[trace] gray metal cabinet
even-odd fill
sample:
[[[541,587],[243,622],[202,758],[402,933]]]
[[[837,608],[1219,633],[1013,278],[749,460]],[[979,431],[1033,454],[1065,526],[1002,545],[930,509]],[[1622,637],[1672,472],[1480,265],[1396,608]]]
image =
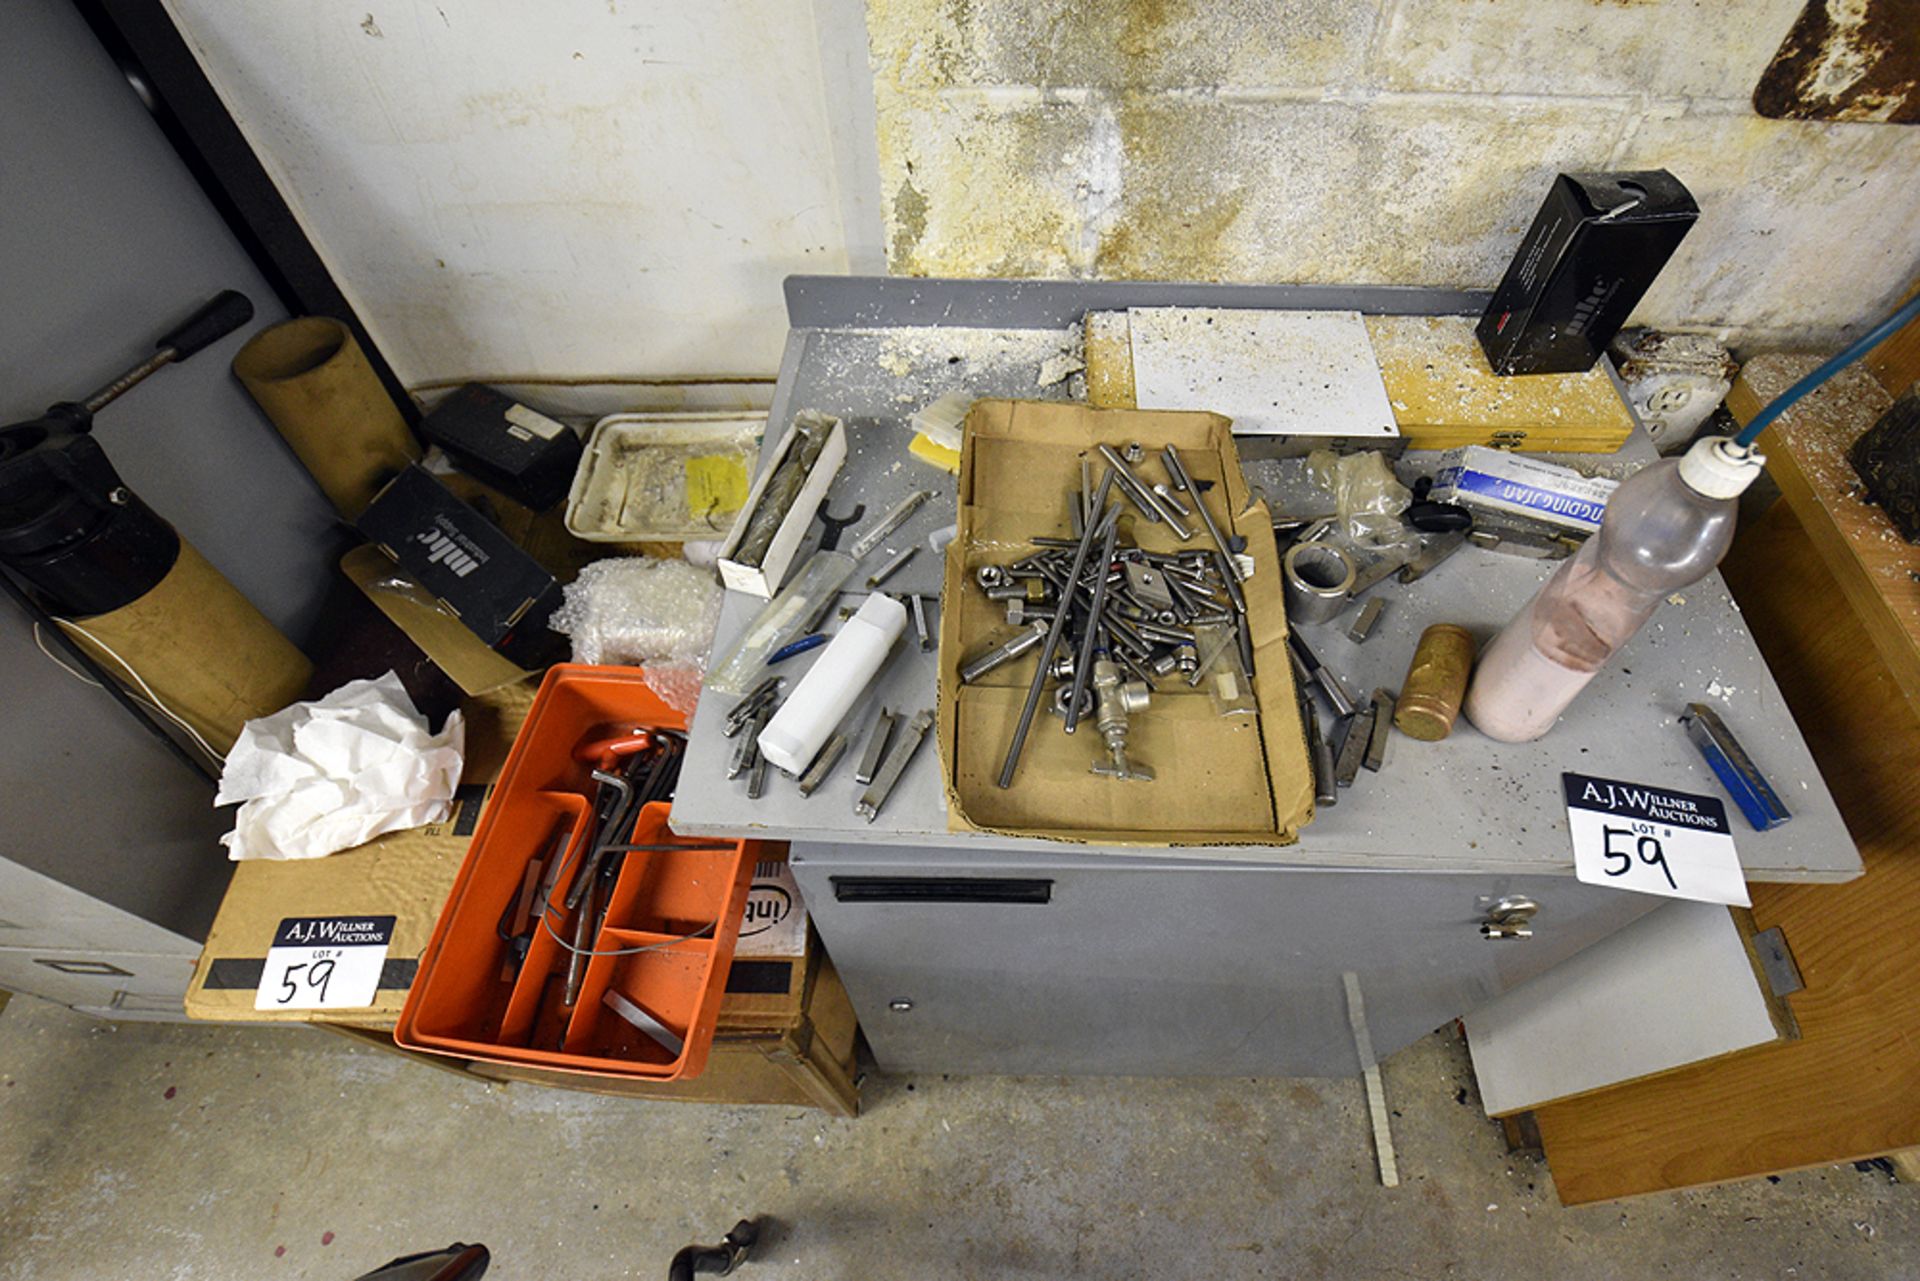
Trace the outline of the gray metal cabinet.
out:
[[[825,944],[844,978],[879,1065],[887,1070],[1014,1074],[1335,1076],[1360,1070],[1343,981],[1356,975],[1374,1051],[1384,1057],[1486,999],[1532,978],[1658,905],[1658,900],[1581,884],[1570,877],[1342,871],[1131,857],[1122,852],[1049,856],[918,848],[794,845],[794,873]],[[1531,937],[1488,940],[1481,927],[1494,903],[1513,896],[1536,901]]]
[[[256,303],[258,326],[282,318],[276,298],[73,5],[34,3],[9,7],[7,36],[0,43],[0,170],[12,177],[0,229],[0,269],[13,305],[0,310],[0,423],[36,414],[52,401],[80,396],[145,353],[158,331],[222,288],[238,288]],[[0,599],[0,666],[8,685],[0,700],[0,986],[118,1017],[185,1016],[181,1006],[200,938],[213,916],[232,869],[216,841],[230,820],[213,808],[211,790],[167,755],[104,694],[73,679],[38,651],[28,618]],[[242,332],[157,377],[99,416],[94,433],[127,481],[296,642],[314,619],[332,571],[334,512],[227,371]]]
[[[181,1018],[183,997],[200,949],[194,940],[86,894],[54,878],[0,858],[0,988],[35,995],[99,1015],[118,1018]]]

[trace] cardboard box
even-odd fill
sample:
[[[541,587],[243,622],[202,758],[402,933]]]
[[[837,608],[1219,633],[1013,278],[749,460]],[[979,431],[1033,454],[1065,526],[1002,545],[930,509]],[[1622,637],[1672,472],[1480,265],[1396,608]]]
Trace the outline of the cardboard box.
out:
[[[529,679],[534,673],[489,647],[415,584],[378,547],[368,544],[349,551],[340,561],[341,572],[466,694],[480,695]]]
[[[490,791],[534,694],[534,684],[528,681],[467,702],[466,759],[452,814],[442,823],[387,834],[356,848],[313,860],[244,860],[237,864],[191,980],[184,1008],[190,1018],[220,1021],[331,1022],[391,1027],[397,1017]],[[286,917],[395,916],[393,935],[374,1003],[358,1010],[255,1010],[254,997],[276,929]]]
[[[778,847],[778,852],[762,859],[757,863],[749,893],[743,923],[734,954],[735,958],[789,958],[802,956],[806,949],[809,915],[786,858],[784,847]]]
[[[545,621],[562,598],[559,582],[494,523],[417,464],[393,479],[357,519],[356,526],[482,641],[511,659],[526,662],[551,643]]]
[[[1443,455],[1429,497],[1433,500],[1516,516],[1589,534],[1597,532],[1609,497],[1619,482],[1612,479],[1586,476],[1567,467],[1480,446],[1468,446]]]
[[[558,634],[547,632],[536,646],[530,633],[527,639],[535,651],[517,662],[490,647],[376,547],[367,545],[347,553],[339,564],[343,573],[468,695],[479,695],[522,680],[549,661],[566,656],[566,642]],[[538,514],[470,476],[455,473],[437,477],[445,488],[497,526],[507,538],[561,582],[570,582],[581,566],[606,554],[605,549],[575,539],[564,527],[564,514],[557,509]]]
[[[766,460],[719,554],[718,567],[726,588],[769,599],[778,591],[816,512],[844,462],[848,451],[844,427],[838,419],[832,419],[828,437],[758,566],[745,566],[731,559],[772,477],[798,441],[797,425],[789,425],[771,456]]]
[[[1266,508],[1249,497],[1226,418],[1201,412],[1098,410],[1075,404],[994,400],[976,403],[968,419],[959,483],[958,533],[947,554],[940,636],[938,733],[952,826],[1107,845],[1290,844],[1313,815],[1313,782],[1295,697],[1277,555]],[[1067,736],[1045,720],[1033,727],[1013,787],[998,789],[997,777],[1033,672],[1032,659],[1011,663],[964,687],[957,677],[963,658],[1011,634],[999,603],[988,600],[973,582],[976,566],[1016,559],[1034,535],[1068,536],[1068,494],[1078,494],[1081,455],[1098,442],[1120,446],[1140,441],[1151,454],[1172,443],[1197,483],[1215,482],[1205,497],[1221,529],[1244,536],[1256,571],[1244,585],[1254,652],[1258,717],[1220,717],[1206,692],[1163,681],[1147,711],[1133,718],[1128,755],[1156,770],[1155,782],[1120,782],[1088,772],[1100,742],[1091,732]],[[1134,520],[1136,543],[1153,552],[1205,545],[1206,534],[1182,545],[1166,527]],[[1139,470],[1156,480],[1158,463],[1148,462]]]
[[[1500,375],[1580,372],[1593,367],[1700,214],[1684,184],[1666,170],[1559,174],[1475,329],[1493,370]]]

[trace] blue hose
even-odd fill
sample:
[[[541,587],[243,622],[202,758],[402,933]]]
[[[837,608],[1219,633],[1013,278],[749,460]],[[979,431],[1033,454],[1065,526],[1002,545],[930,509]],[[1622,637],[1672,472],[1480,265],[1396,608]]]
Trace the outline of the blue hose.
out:
[[[1737,445],[1751,447],[1763,430],[1795,403],[1863,356],[1920,314],[1920,293],[1916,295],[1842,351],[1825,362],[1768,403],[1735,439]]]

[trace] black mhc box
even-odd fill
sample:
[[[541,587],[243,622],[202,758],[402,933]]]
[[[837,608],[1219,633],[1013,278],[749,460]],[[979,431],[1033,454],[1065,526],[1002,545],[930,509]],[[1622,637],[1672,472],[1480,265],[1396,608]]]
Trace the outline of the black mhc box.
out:
[[[360,515],[356,526],[482,641],[515,661],[536,656],[551,647],[553,639],[545,624],[563,594],[556,579],[487,518],[417,464],[398,474]]]
[[[1584,372],[1596,363],[1698,217],[1698,208],[1688,190],[1667,170],[1559,174],[1475,330],[1494,372],[1501,375]]]
[[[582,441],[572,429],[492,388],[470,382],[449,393],[420,423],[420,434],[446,451],[460,468],[537,512],[547,510],[567,496],[582,452]]]

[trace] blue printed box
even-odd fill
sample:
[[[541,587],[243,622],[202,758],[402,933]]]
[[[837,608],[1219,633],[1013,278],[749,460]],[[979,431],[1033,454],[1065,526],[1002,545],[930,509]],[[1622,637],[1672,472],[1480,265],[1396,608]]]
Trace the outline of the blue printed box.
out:
[[[1444,456],[1430,496],[1435,500],[1523,517],[1590,534],[1597,531],[1608,499],[1618,481],[1585,476],[1566,467],[1482,446],[1470,446],[1450,451]]]

